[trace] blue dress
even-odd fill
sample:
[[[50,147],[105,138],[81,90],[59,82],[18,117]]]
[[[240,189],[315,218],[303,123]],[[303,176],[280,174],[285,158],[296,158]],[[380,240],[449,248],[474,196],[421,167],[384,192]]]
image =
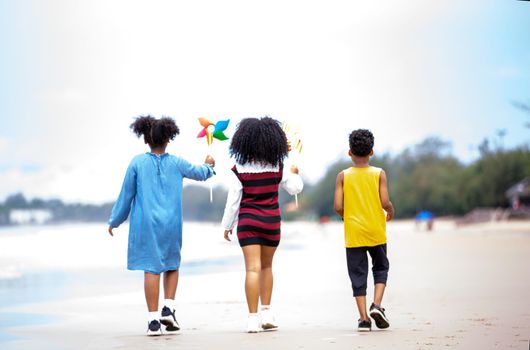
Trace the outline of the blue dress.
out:
[[[141,270],[155,274],[178,269],[180,265],[181,257],[180,253],[182,245],[182,189],[183,177],[203,181],[214,175],[213,168],[206,164],[196,166],[181,158],[166,153],[161,155],[146,153],[136,156],[130,163],[127,170],[120,194],[114,206],[108,223],[113,228],[117,227],[126,220],[131,212],[128,245],[128,270]]]

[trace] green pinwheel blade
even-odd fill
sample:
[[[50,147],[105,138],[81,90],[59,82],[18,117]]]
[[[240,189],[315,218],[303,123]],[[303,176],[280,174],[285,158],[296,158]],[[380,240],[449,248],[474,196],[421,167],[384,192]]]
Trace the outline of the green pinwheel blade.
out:
[[[213,137],[221,141],[228,140],[228,136],[227,138],[222,131],[218,130],[217,130],[213,132]]]

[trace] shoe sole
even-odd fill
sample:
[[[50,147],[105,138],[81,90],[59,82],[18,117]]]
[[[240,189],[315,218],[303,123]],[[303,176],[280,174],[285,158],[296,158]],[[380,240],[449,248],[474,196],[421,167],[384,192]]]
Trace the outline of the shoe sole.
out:
[[[371,330],[371,328],[358,328],[358,331],[361,332],[370,332]]]
[[[370,312],[370,317],[372,317],[375,321],[376,326],[380,329],[385,329],[389,327],[389,323],[385,316],[378,310],[376,309]]]
[[[174,329],[169,328],[171,327],[166,327],[164,331],[165,334],[170,334],[168,335],[175,334],[179,333],[180,328]]]
[[[161,330],[156,331],[152,331],[148,330],[146,335],[149,336],[161,336],[162,334]]]
[[[278,326],[273,324],[267,323],[262,325],[262,329],[265,331],[274,331],[278,329]]]
[[[173,321],[172,317],[168,317],[166,318],[160,318],[160,323],[165,326],[166,326],[166,332],[176,332],[180,330],[180,326]]]

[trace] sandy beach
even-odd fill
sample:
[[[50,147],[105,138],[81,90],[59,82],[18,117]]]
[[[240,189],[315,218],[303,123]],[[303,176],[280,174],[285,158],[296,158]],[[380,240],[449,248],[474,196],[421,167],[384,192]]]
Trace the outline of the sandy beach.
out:
[[[0,264],[13,274],[12,279],[26,271],[41,269],[43,273],[60,270],[69,276],[60,289],[68,292],[48,298],[34,298],[30,290],[25,300],[14,303],[4,300],[0,308],[0,349],[20,349],[365,349],[529,349],[530,325],[530,263],[530,222],[489,223],[456,228],[451,221],[437,222],[433,232],[417,231],[412,221],[395,221],[388,226],[388,248],[390,263],[389,281],[383,305],[391,322],[391,329],[360,333],[356,331],[357,314],[347,274],[340,222],[323,225],[302,222],[284,223],[282,243],[275,258],[275,281],[273,305],[280,327],[279,331],[254,334],[244,333],[247,312],[243,288],[244,272],[242,255],[236,242],[227,243],[222,240],[222,231],[215,225],[185,224],[183,264],[177,295],[177,317],[182,327],[180,334],[155,337],[145,337],[146,316],[141,273],[125,270],[126,228],[120,228],[115,239],[105,236],[105,225],[73,226],[59,232],[36,233],[44,242],[57,235],[63,248],[44,253],[37,249],[19,257],[25,264],[15,263],[17,249],[37,239],[32,235],[0,234]],[[21,292],[4,284],[2,297]],[[368,293],[371,298],[373,288],[369,287]]]

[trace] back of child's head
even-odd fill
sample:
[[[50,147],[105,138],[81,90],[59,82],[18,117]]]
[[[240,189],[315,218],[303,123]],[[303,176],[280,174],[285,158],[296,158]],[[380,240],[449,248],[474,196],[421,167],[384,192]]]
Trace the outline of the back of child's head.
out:
[[[374,144],[374,136],[369,130],[365,129],[358,129],[351,132],[349,136],[349,146],[352,153],[356,156],[363,157],[368,156],[372,152]]]
[[[287,138],[278,121],[269,117],[261,118],[245,118],[238,124],[237,129],[232,137],[229,151],[231,156],[234,156],[235,160],[240,164],[253,163],[257,163],[265,165],[269,164],[274,166],[283,165],[283,161],[288,153],[288,149]]]
[[[164,117],[157,119],[149,115],[137,117],[130,127],[139,138],[142,134],[145,142],[152,147],[162,146],[175,138],[175,136],[179,134],[179,129],[174,120],[168,117]]]

